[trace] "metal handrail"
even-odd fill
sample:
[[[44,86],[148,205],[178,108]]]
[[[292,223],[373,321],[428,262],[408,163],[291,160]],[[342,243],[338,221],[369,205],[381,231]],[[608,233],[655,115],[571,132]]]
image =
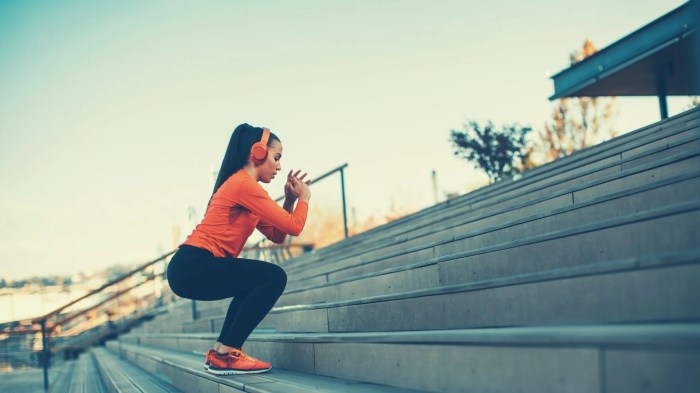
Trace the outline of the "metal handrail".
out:
[[[111,287],[124,281],[152,266],[164,260],[176,252],[175,249],[153,260],[143,264],[125,273],[82,296],[63,305],[40,317],[34,318],[30,320],[32,324],[40,323],[42,329],[30,329],[18,331],[8,331],[0,332],[0,334],[17,335],[41,333],[42,339],[42,364],[44,371],[44,389],[48,391],[49,387],[48,369],[49,365],[49,333],[58,327],[78,317],[86,314],[96,309],[110,301],[142,285],[155,279],[159,275],[147,275],[146,279],[126,289],[119,290],[114,294],[94,305],[88,308],[75,313],[57,321],[49,326],[46,322],[68,308],[84,300],[92,297]]]
[[[98,308],[103,305],[110,301],[115,299],[126,293],[130,292],[131,290],[135,289],[152,280],[156,277],[152,276],[141,282],[127,289],[118,291],[114,294],[89,308],[81,310],[81,311],[58,321],[54,326],[59,326],[64,324],[78,317]]]
[[[336,172],[340,172],[341,180],[341,184],[342,206],[343,210],[344,232],[345,238],[349,238],[348,231],[347,219],[346,198],[345,192],[344,169],[348,166],[348,162],[341,165],[321,175],[317,178],[311,181],[310,185],[318,182],[322,180]],[[280,202],[286,197],[283,195],[274,200],[276,202]]]
[[[70,302],[65,305],[58,308],[41,317],[33,319],[31,322],[36,323],[46,320],[56,315],[67,308],[81,301],[98,293],[111,286],[127,279],[139,272],[149,267],[175,253],[175,249],[154,260],[146,263],[134,269],[128,273],[124,274],[118,278],[111,281],[77,299]]]

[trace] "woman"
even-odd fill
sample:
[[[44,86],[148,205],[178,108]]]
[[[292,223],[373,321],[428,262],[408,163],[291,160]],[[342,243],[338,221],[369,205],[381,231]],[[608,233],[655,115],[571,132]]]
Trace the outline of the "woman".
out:
[[[273,306],[284,290],[287,280],[284,270],[277,265],[255,260],[237,258],[248,238],[256,228],[274,243],[282,243],[287,234],[297,236],[304,227],[310,198],[309,181],[304,181],[305,174],[300,177],[290,170],[284,187],[285,197],[283,208],[276,204],[258,182],[269,183],[281,169],[282,146],[279,138],[267,129],[241,124],[233,132],[204,218],[173,256],[168,267],[168,278],[172,291],[179,296],[196,300],[217,300],[233,297],[227,312],[220,335],[214,347],[205,355],[207,371],[218,375],[260,373],[271,370],[270,364],[248,356],[242,350],[243,343]]]

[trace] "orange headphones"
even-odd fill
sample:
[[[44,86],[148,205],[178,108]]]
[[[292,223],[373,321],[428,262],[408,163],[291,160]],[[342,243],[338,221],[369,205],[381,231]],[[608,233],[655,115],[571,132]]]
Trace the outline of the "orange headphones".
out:
[[[250,158],[253,163],[260,165],[264,163],[267,157],[268,148],[267,147],[270,134],[270,130],[266,128],[263,128],[263,132],[261,140],[252,145],[250,154]]]

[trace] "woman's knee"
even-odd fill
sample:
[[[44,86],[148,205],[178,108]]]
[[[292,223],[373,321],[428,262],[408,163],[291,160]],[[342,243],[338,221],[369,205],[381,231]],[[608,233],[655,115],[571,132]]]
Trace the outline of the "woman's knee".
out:
[[[286,287],[287,280],[287,276],[285,271],[280,266],[276,265],[270,265],[273,266],[271,276],[271,281],[282,288]]]

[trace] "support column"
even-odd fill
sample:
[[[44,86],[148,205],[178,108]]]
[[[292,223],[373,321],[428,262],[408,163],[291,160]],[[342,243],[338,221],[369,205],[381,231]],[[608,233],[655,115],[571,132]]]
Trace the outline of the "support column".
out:
[[[666,68],[661,61],[657,61],[655,66],[656,74],[656,87],[659,104],[661,120],[668,118],[667,96],[666,73]]]

